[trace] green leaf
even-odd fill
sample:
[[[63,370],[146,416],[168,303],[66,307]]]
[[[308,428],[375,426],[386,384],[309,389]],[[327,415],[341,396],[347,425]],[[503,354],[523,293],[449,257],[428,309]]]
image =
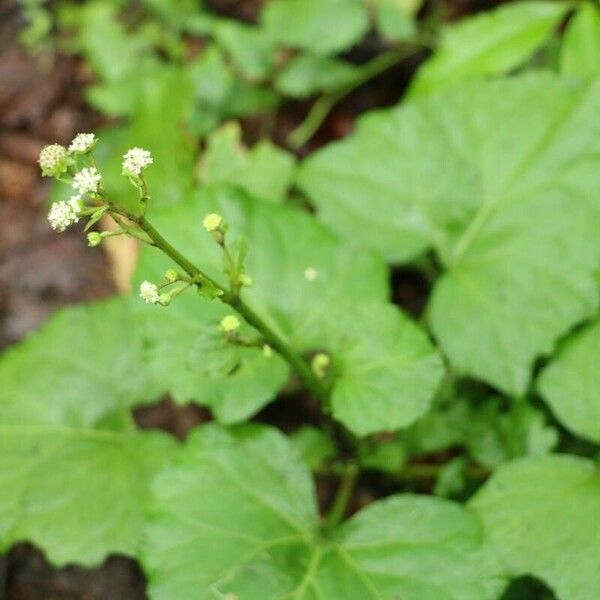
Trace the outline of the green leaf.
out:
[[[245,600],[272,598],[342,598],[346,600],[401,597],[405,600],[441,599],[482,600],[496,598],[501,586],[490,560],[481,552],[481,530],[476,520],[458,505],[429,497],[397,496],[371,505],[337,530],[330,539],[324,539],[319,532],[314,487],[306,468],[281,434],[264,428],[247,428],[232,434],[208,425],[192,436],[178,465],[163,472],[155,481],[153,509],[149,521],[143,563],[150,580],[150,593],[153,598],[175,600],[197,597],[222,597],[229,593]]]
[[[0,428],[0,552],[5,553],[15,542],[30,541],[42,547],[51,562],[61,565],[74,562],[90,566],[99,565],[108,554],[119,553],[135,556],[139,549],[144,518],[143,511],[148,498],[149,485],[156,471],[161,469],[173,452],[174,444],[166,435],[157,433],[122,433],[87,427],[62,426],[51,422],[29,426],[30,420],[38,421],[38,416],[24,410],[9,421],[3,419]],[[40,405],[46,400],[40,396]]]
[[[323,430],[310,426],[302,426],[291,434],[288,439],[298,454],[307,465],[313,470],[320,468],[337,454],[337,450],[334,441]]]
[[[547,454],[555,448],[559,440],[558,430],[547,424],[544,415],[529,404],[522,402],[516,402],[506,410],[502,410],[500,399],[493,398],[471,408],[470,413],[463,423],[464,431],[464,443],[472,458],[482,465],[490,469],[495,469],[501,464],[511,459],[527,456]]]
[[[245,300],[276,330],[301,351],[314,349],[316,343],[324,337],[323,324],[336,322],[339,317],[339,300],[351,294],[354,303],[385,300],[388,295],[387,273],[383,262],[370,251],[358,251],[354,245],[343,243],[303,211],[287,206],[279,206],[253,198],[234,188],[222,186],[213,186],[198,191],[196,196],[178,206],[150,212],[149,218],[162,235],[192,261],[223,286],[229,285],[223,270],[221,249],[210,235],[201,228],[201,222],[206,213],[217,212],[229,226],[228,240],[234,241],[246,240],[248,247],[245,269],[254,284],[243,292]],[[166,269],[173,266],[169,259],[148,248],[142,252],[136,282],[144,279],[159,280]],[[307,278],[306,269],[314,269],[315,279]],[[203,306],[210,306],[196,301],[199,317]]]
[[[564,73],[587,77],[600,76],[600,9],[590,2],[581,5],[571,20],[564,35],[560,58],[561,69]]]
[[[16,415],[29,414],[28,425],[50,424],[83,427],[94,424],[121,406],[130,407],[147,398],[149,390],[142,358],[142,341],[137,331],[130,328],[131,314],[126,304],[118,300],[69,308],[59,312],[42,328],[4,353],[0,362],[0,423],[11,422]]]
[[[390,41],[404,41],[409,40],[415,37],[417,33],[417,26],[413,15],[419,10],[420,1],[415,2],[403,0],[376,0],[376,9],[375,18],[378,30],[383,38]]]
[[[244,75],[253,80],[260,80],[266,78],[275,66],[275,49],[268,37],[258,28],[230,19],[221,19],[213,26],[213,34],[216,41],[230,56],[234,64]]]
[[[148,370],[162,393],[170,393],[176,401],[183,404],[192,401],[211,408],[216,419],[224,423],[230,423],[242,421],[252,416],[274,397],[287,378],[288,373],[287,366],[276,354],[268,357],[258,348],[238,348],[225,343],[209,345],[206,333],[213,331],[217,334],[219,320],[232,311],[219,301],[203,299],[189,291],[183,295],[177,297],[167,309],[140,305],[138,309],[145,338],[145,359]],[[256,338],[256,332],[244,325],[242,332]],[[147,270],[142,258],[142,279],[154,271]]]
[[[288,62],[278,75],[275,81],[275,85],[280,94],[298,98],[306,98],[321,92],[332,92],[346,86],[356,80],[361,74],[361,68],[336,58],[309,54],[299,54]]]
[[[576,435],[595,442],[600,442],[600,359],[600,321],[596,321],[569,339],[557,357],[543,370],[538,382],[539,391],[558,419],[564,426]]]
[[[103,175],[108,196],[114,202],[135,212],[139,209],[139,194],[126,177],[121,175],[122,156],[132,147],[141,147],[151,151],[154,163],[145,171],[153,205],[176,204],[189,194],[193,183],[193,170],[195,155],[194,139],[182,128],[192,105],[192,83],[188,72],[178,67],[165,66],[151,70],[141,83],[135,97],[135,113],[128,124],[104,130],[99,136],[101,140],[95,152]]]
[[[391,261],[407,261],[433,248],[446,271],[435,286],[428,313],[433,330],[457,371],[478,377],[511,394],[522,395],[528,386],[531,367],[537,356],[549,353],[558,337],[596,311],[598,290],[593,276],[598,262],[599,203],[596,192],[600,185],[600,138],[592,124],[600,110],[600,84],[567,82],[543,73],[496,82],[474,82],[393,110],[375,113],[362,120],[354,137],[327,147],[306,161],[300,171],[299,185],[315,200],[322,220],[344,235],[377,249]]]
[[[190,127],[194,133],[202,136],[207,134],[225,119],[250,115],[271,109],[276,105],[277,97],[274,91],[266,87],[262,87],[246,82],[235,76],[224,55],[220,48],[214,44],[208,46],[195,61],[189,64],[188,70],[194,86],[195,104],[190,117]]]
[[[505,73],[523,64],[550,36],[558,26],[570,5],[562,2],[549,2],[530,1],[511,3],[466,19],[443,30],[440,45],[432,57],[418,72],[409,90],[409,95],[413,97],[425,95],[469,79]]]
[[[333,354],[335,373],[332,407],[334,415],[359,434],[406,426],[427,410],[443,371],[440,358],[423,332],[397,309],[383,302],[387,295],[384,266],[374,255],[339,242],[305,213],[286,207],[278,207],[253,199],[233,190],[213,188],[200,192],[197,199],[170,211],[162,211],[152,218],[163,235],[214,278],[226,286],[219,248],[210,235],[200,231],[199,225],[205,213],[218,212],[231,227],[231,240],[247,238],[249,250],[245,269],[255,283],[244,294],[250,306],[299,352],[325,349]],[[169,315],[179,301],[158,317],[164,319],[162,328],[148,325],[149,344],[156,349],[158,367],[166,354],[173,358],[186,347],[165,351],[164,329],[175,331],[171,344],[178,344],[189,335],[190,325],[202,319],[203,304],[187,305],[185,318],[180,318],[178,327],[168,325]],[[135,280],[157,280],[170,264],[155,253],[142,253],[140,272]],[[177,383],[186,382],[183,373],[173,363],[168,369],[178,373]],[[269,398],[256,398],[254,409],[260,408]],[[167,382],[167,375],[161,370],[161,381]],[[352,303],[341,301],[351,295]]]
[[[501,467],[471,501],[471,507],[483,521],[487,543],[500,559],[511,577],[530,575],[540,578],[552,588],[558,597],[573,600],[587,600],[600,596],[600,579],[596,576],[600,570],[600,542],[594,528],[600,514],[600,479],[597,466],[588,460],[568,455],[556,455],[546,457],[522,459]],[[564,559],[573,556],[573,561]]]
[[[368,18],[365,5],[362,0],[279,0],[267,3],[262,14],[262,24],[266,33],[273,40],[285,46],[301,48],[320,54],[333,54],[349,48],[356,43],[366,34],[368,27]]]
[[[122,299],[63,310],[38,332],[5,353],[0,360],[0,379],[3,383],[0,393],[0,553],[8,550],[13,543],[28,540],[41,546],[51,561],[60,564],[75,562],[91,565],[99,564],[108,554],[118,552],[135,555],[138,547],[149,483],[156,469],[161,469],[172,453],[173,443],[163,434],[142,434],[131,430],[129,407],[152,396],[145,379],[141,353],[141,340],[131,326],[131,315]]]
[[[358,435],[407,427],[429,410],[434,395],[442,379],[444,368],[441,358],[423,331],[395,307],[378,304],[364,304],[359,307],[341,307],[330,338],[325,331],[325,347],[333,353],[335,376],[331,400],[333,415]]]
[[[295,163],[293,156],[282,150],[267,140],[262,141],[250,150],[243,147],[241,139],[241,128],[238,122],[230,122],[223,125],[209,136],[206,149],[199,166],[199,177],[203,184],[227,183],[237,186],[257,197],[281,203],[286,196],[294,175]]]

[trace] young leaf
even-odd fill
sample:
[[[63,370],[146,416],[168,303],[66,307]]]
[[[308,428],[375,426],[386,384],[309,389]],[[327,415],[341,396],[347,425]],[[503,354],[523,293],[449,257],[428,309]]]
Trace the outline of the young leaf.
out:
[[[581,4],[570,22],[564,35],[560,58],[561,69],[564,73],[587,77],[595,77],[600,76],[600,11],[597,5],[590,2]]]
[[[206,149],[199,166],[199,175],[201,182],[205,184],[226,183],[234,185],[257,197],[276,202],[283,202],[294,176],[295,164],[294,157],[268,141],[259,142],[254,148],[248,149],[243,146],[241,139],[241,128],[237,122],[230,122],[223,125],[209,136]]]
[[[300,54],[288,62],[278,75],[275,82],[276,89],[284,95],[300,98],[305,98],[320,92],[331,92],[344,87],[356,80],[361,74],[360,67],[332,57],[308,54]]]
[[[543,371],[538,381],[538,390],[562,424],[576,435],[600,443],[600,321],[596,321],[569,339],[559,354]]]
[[[368,19],[365,6],[362,0],[278,0],[266,4],[262,16],[262,23],[266,33],[273,40],[283,45],[305,49],[320,54],[332,54],[349,48],[361,39],[367,31]]]
[[[583,600],[600,597],[600,580],[597,575],[600,570],[600,539],[595,528],[600,514],[600,479],[597,466],[588,460],[568,455],[551,456],[522,459],[501,467],[471,501],[471,507],[483,521],[487,543],[505,565],[509,576],[534,575],[550,585],[560,599]]]
[[[143,562],[150,581],[150,593],[154,599],[183,600],[192,597],[223,597],[229,593],[245,600],[272,598],[342,598],[346,600],[401,597],[405,600],[440,599],[482,600],[496,598],[502,585],[497,578],[495,565],[481,550],[481,530],[476,520],[458,505],[438,499],[414,496],[397,496],[375,503],[341,526],[328,540],[320,534],[313,485],[307,470],[280,432],[263,428],[247,428],[232,434],[208,425],[192,435],[178,465],[164,471],[155,481],[153,506],[149,520]]]
[[[527,1],[508,4],[466,19],[447,28],[443,33],[440,45],[432,57],[418,72],[409,90],[409,96],[414,97],[425,95],[457,84],[462,81],[485,76],[505,73],[523,64],[549,37],[558,26],[570,6],[567,2],[553,2]]]
[[[345,235],[377,249],[391,260],[405,261],[433,248],[447,271],[436,284],[428,311],[433,330],[455,367],[499,387],[509,394],[522,395],[528,386],[531,366],[537,356],[550,352],[556,339],[576,323],[596,312],[598,292],[594,277],[599,251],[600,206],[596,192],[600,185],[600,137],[591,125],[600,111],[600,84],[565,81],[543,73],[499,82],[476,82],[393,110],[376,113],[363,119],[354,137],[326,148],[309,159],[300,170],[300,184],[318,205],[320,218]]]
[[[131,325],[131,315],[122,299],[63,310],[38,332],[4,354],[0,362],[0,551],[5,552],[15,542],[29,540],[41,546],[51,561],[61,564],[72,562],[95,565],[110,553],[118,552],[135,555],[138,545],[149,482],[156,469],[160,469],[171,454],[172,444],[166,436],[125,431],[130,419],[128,408],[139,401],[153,396],[145,381],[140,339]]]

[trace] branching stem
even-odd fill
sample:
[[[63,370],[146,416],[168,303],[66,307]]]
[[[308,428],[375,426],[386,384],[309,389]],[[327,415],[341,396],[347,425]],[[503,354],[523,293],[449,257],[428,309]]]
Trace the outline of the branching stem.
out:
[[[304,386],[317,398],[322,401],[326,401],[328,397],[328,392],[313,374],[311,369],[307,362],[251,308],[244,302],[238,294],[224,288],[213,279],[202,271],[184,256],[157,231],[143,215],[139,217],[130,217],[148,236],[154,245],[167,255],[176,263],[193,279],[200,285],[203,280],[208,282],[221,292],[219,299],[230,306],[240,314],[248,324],[252,326],[261,333],[266,343],[285,360],[301,380]]]

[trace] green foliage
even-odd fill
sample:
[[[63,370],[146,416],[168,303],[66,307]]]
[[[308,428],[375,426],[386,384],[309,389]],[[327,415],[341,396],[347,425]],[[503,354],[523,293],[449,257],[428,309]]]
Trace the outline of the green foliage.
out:
[[[600,555],[598,551],[598,537],[592,528],[600,512],[600,481],[596,464],[584,459],[567,455],[557,455],[549,457],[525,459],[501,467],[470,503],[471,508],[481,517],[486,533],[487,543],[505,565],[512,576],[532,574],[546,582],[563,599],[586,600],[600,595],[600,583],[596,575],[600,566]]]
[[[564,73],[587,77],[600,76],[600,11],[597,6],[590,2],[582,4],[571,20],[565,33],[560,57],[561,69]]]
[[[262,16],[263,25],[268,36],[273,40],[283,45],[325,54],[337,52],[348,49],[364,35],[368,27],[368,19],[365,4],[362,0],[281,0],[267,3]]]
[[[295,162],[292,156],[268,141],[262,141],[249,151],[244,147],[241,140],[241,128],[237,122],[231,122],[224,125],[209,136],[206,149],[199,167],[199,180],[204,184],[225,183],[240,187],[251,195],[275,202],[281,202],[285,199],[294,175]]]
[[[29,540],[42,546],[53,563],[63,564],[75,561],[94,566],[113,551],[136,555],[139,548],[150,479],[169,459],[175,445],[166,435],[158,433],[140,433],[133,430],[127,408],[143,397],[145,373],[141,361],[141,341],[126,327],[130,314],[121,301],[68,309],[58,314],[45,328],[5,355],[1,364],[0,423],[0,550],[7,550],[14,542]],[[35,377],[30,369],[35,364]]]
[[[440,45],[432,57],[420,70],[412,84],[409,92],[412,97],[422,96],[457,84],[473,78],[501,74],[522,66],[548,38],[557,27],[570,5],[565,2],[544,2],[532,1],[510,3],[466,20],[448,28],[442,32]]]
[[[597,400],[600,396],[600,337],[600,322],[596,321],[569,339],[558,355],[543,371],[538,381],[538,389],[561,423],[576,435],[600,443],[600,404]]]
[[[399,593],[405,599],[454,598],[481,600],[495,597],[502,585],[497,575],[497,566],[481,550],[481,530],[475,519],[459,506],[440,500],[416,496],[395,496],[372,505],[325,538],[320,532],[313,485],[308,472],[281,434],[269,429],[243,429],[233,433],[205,426],[189,440],[177,466],[166,470],[157,478],[143,561],[151,581],[152,598],[174,600],[190,598],[199,590],[207,590],[217,598],[231,593],[248,600],[280,597],[301,598],[387,598]],[[207,553],[205,549],[218,547],[220,551]]]
[[[0,356],[0,552],[23,540],[37,544],[54,564],[99,565],[109,554],[122,553],[141,561],[151,598],[236,600],[490,599],[537,596],[536,587],[506,585],[517,577],[538,577],[562,600],[600,598],[598,546],[594,528],[600,514],[597,456],[600,442],[600,324],[598,313],[600,258],[600,12],[593,2],[511,2],[450,24],[442,22],[449,4],[411,0],[269,0],[246,22],[225,15],[252,4],[161,0],[40,3],[26,0],[23,39],[30,51],[58,48],[81,55],[95,80],[85,89],[89,105],[108,118],[93,157],[55,147],[47,154],[43,173],[69,180],[83,165],[101,170],[103,186],[84,195],[75,218],[100,246],[108,235],[131,235],[143,244],[132,282],[138,295],[61,310],[44,327]],[[160,432],[139,431],[131,409],[165,398],[205,406],[216,423],[199,426],[182,445]],[[151,152],[153,163],[121,177],[123,154],[134,146]],[[405,74],[416,71],[399,105],[365,114],[345,140],[326,142],[345,134],[364,105],[390,104],[404,94]],[[389,299],[404,300],[406,289],[426,306],[413,320]],[[112,216],[120,231],[101,232]]]
[[[304,164],[298,181],[318,205],[320,218],[341,233],[363,241],[391,260],[406,261],[432,248],[446,273],[437,281],[428,311],[432,329],[456,369],[485,380],[510,394],[522,395],[528,387],[532,363],[538,355],[550,352],[557,337],[597,309],[597,288],[594,276],[598,258],[599,205],[595,202],[599,170],[590,167],[600,146],[594,128],[588,127],[600,109],[600,87],[595,84],[576,84],[544,74],[491,83],[473,83],[449,92],[366,117],[353,137],[317,153]],[[580,142],[571,144],[573,134]]]

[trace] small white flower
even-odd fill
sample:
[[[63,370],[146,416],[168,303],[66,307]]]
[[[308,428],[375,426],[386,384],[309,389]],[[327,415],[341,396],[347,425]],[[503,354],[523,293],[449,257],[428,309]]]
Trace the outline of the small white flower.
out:
[[[318,270],[313,267],[307,267],[304,272],[304,276],[307,281],[311,282],[315,281],[318,277]]]
[[[68,149],[70,152],[85,153],[89,151],[95,144],[97,140],[93,133],[78,133],[72,141]]]
[[[222,216],[216,213],[210,213],[205,216],[202,222],[203,227],[206,231],[211,232],[216,231],[220,227],[222,220]]]
[[[48,219],[52,228],[59,232],[63,232],[69,226],[80,221],[78,216],[81,210],[80,198],[77,196],[73,196],[68,202],[64,201],[60,201],[53,204],[48,214]]]
[[[158,291],[158,287],[154,284],[148,281],[144,281],[140,286],[140,296],[146,303],[153,304],[157,304],[160,300],[160,296]]]
[[[90,193],[94,193],[98,191],[98,186],[101,180],[101,176],[95,167],[88,167],[90,168],[85,168],[74,175],[72,183],[72,187],[80,193],[78,194]]]
[[[220,322],[219,327],[223,332],[227,333],[232,332],[236,330],[240,327],[240,321],[236,316],[232,315],[228,315],[223,317]]]
[[[61,164],[66,156],[67,150],[62,145],[56,144],[52,144],[44,147],[40,153],[38,161],[42,170],[43,174],[53,174],[60,168]]]
[[[141,148],[136,147],[131,149],[124,155],[123,155],[122,170],[124,174],[137,176],[141,175],[142,170],[153,163],[153,160],[150,152]]]

